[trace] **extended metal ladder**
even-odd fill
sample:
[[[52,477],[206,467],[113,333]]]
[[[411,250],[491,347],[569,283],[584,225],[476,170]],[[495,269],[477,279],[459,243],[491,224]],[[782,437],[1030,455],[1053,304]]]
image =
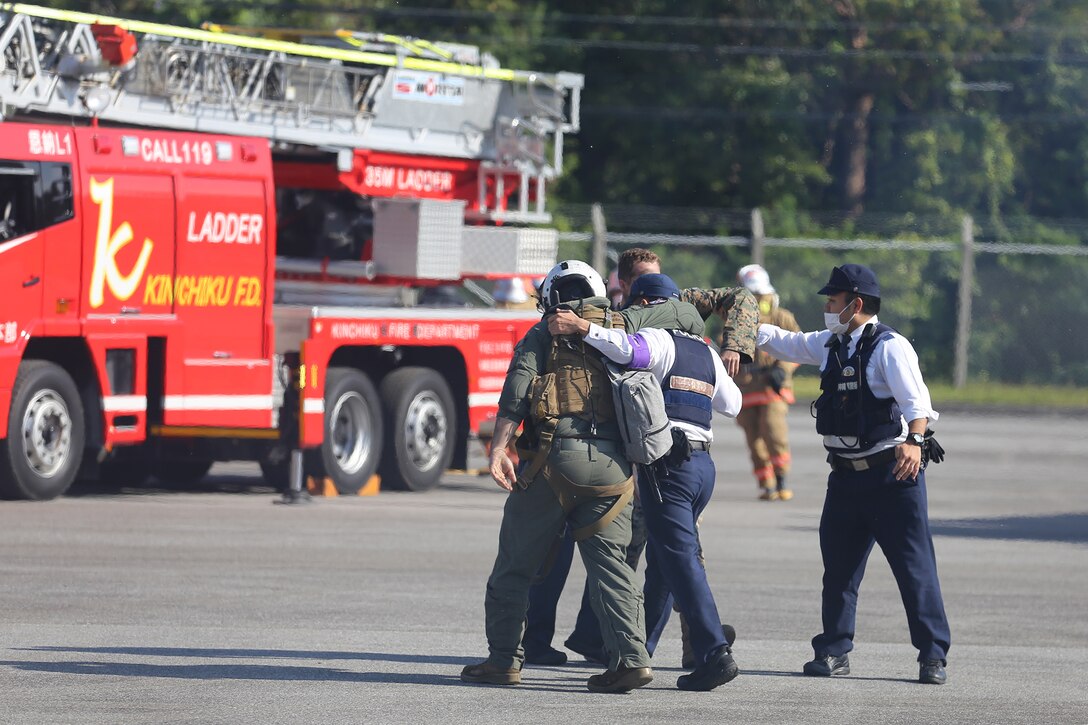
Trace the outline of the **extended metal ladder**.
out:
[[[570,73],[545,74],[504,69],[469,46],[442,45],[397,37],[339,33],[340,46],[164,25],[19,4],[0,4],[0,109],[5,117],[33,113],[92,118],[151,127],[264,137],[275,143],[338,150],[370,149],[404,154],[480,159],[479,200],[468,212],[474,217],[517,222],[545,222],[551,218],[544,210],[546,184],[562,172],[564,134],[578,131],[583,76]],[[97,25],[119,27],[137,36],[135,60],[120,66],[108,63],[92,30]],[[508,176],[516,176],[520,185],[517,209],[488,208],[486,189],[502,186]]]

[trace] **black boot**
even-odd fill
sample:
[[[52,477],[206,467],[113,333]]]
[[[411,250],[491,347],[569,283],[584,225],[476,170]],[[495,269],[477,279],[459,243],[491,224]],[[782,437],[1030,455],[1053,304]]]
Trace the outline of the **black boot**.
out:
[[[738,666],[733,659],[729,645],[721,647],[709,656],[706,662],[698,666],[691,674],[680,676],[677,681],[678,689],[690,691],[709,691],[736,678],[739,672]]]

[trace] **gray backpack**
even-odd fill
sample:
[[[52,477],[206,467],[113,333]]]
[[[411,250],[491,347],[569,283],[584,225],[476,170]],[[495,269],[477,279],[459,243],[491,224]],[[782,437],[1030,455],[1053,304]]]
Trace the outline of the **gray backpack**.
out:
[[[667,416],[660,383],[650,370],[625,369],[608,362],[606,366],[611,383],[617,422],[627,458],[633,464],[652,464],[667,454],[673,446],[672,425]]]

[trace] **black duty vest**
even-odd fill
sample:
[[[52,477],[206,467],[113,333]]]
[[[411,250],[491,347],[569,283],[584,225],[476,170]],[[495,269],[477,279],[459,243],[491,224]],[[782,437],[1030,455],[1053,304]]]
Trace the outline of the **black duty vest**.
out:
[[[714,353],[701,337],[678,330],[669,330],[677,348],[674,363],[661,382],[667,417],[673,421],[683,421],[708,430],[711,428],[712,404],[716,379],[716,371],[713,359]]]
[[[869,325],[864,330],[852,355],[844,361],[840,358],[840,337],[834,335],[830,343],[827,363],[821,374],[821,394],[814,404],[817,432],[823,435],[858,438],[857,450],[865,450],[880,441],[899,436],[902,432],[901,411],[894,398],[876,398],[868,385],[866,371],[872,355],[879,345],[892,336],[894,329],[884,324]]]

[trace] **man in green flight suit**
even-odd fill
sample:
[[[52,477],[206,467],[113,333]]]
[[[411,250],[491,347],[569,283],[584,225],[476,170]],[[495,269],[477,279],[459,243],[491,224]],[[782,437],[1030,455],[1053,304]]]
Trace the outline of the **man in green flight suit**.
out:
[[[645,646],[645,628],[641,589],[634,584],[634,573],[623,557],[631,535],[632,470],[624,454],[615,417],[611,389],[600,355],[577,335],[552,338],[543,320],[528,331],[516,347],[500,399],[490,459],[490,473],[499,486],[509,491],[499,535],[499,548],[485,594],[485,624],[490,655],[486,661],[465,667],[460,675],[464,682],[509,685],[520,684],[524,652],[522,645],[530,583],[567,523],[574,529],[590,583],[591,601],[610,655],[607,672],[590,677],[586,685],[593,692],[625,692],[648,684],[654,678]],[[603,280],[589,265],[573,259],[554,266],[541,286],[542,305],[549,310],[561,305],[604,326],[620,323],[610,311]],[[505,449],[522,421],[526,429],[518,443],[524,467],[517,473]]]

